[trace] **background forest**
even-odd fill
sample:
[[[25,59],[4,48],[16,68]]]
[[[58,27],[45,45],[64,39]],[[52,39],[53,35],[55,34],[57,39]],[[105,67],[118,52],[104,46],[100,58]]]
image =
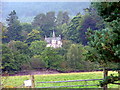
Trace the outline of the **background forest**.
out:
[[[64,72],[75,71],[84,71],[101,70],[103,67],[109,69],[119,69],[120,55],[120,35],[119,37],[120,31],[120,2],[111,2],[107,3],[103,2],[99,2],[90,4],[89,8],[83,8],[84,14],[83,14],[79,12],[75,14],[72,18],[67,11],[58,11],[57,13],[54,11],[49,11],[44,13],[40,13],[34,16],[34,18],[31,23],[24,23],[20,21],[18,15],[17,16],[17,11],[13,10],[9,13],[7,19],[6,17],[7,25],[5,25],[3,21],[0,23],[2,27],[2,62],[2,71],[8,71],[9,73],[23,70],[40,69],[52,69]],[[53,29],[55,31],[56,35],[56,36],[61,35],[63,44],[61,48],[57,48],[47,47],[46,46],[47,43],[44,41],[45,35],[48,37],[52,36]]]

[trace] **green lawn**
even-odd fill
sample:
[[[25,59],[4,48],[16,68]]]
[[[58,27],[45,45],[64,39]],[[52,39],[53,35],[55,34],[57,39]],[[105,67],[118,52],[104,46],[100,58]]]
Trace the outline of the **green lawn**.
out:
[[[99,81],[92,81],[84,82],[86,81],[76,82],[72,82],[56,83],[45,83],[47,84],[41,83],[37,83],[37,82],[52,81],[58,81],[73,80],[77,80],[92,79],[102,79],[103,77],[103,73],[101,72],[86,72],[84,73],[63,73],[57,74],[41,75],[35,75],[35,85],[38,89],[38,87],[43,87],[58,86],[62,86],[77,85],[87,85],[85,84],[90,85],[99,84]],[[23,84],[24,80],[28,80],[30,76],[28,75],[24,76],[11,76],[7,77],[7,78],[4,83],[6,87],[7,86],[10,87],[10,86],[17,87]],[[71,87],[74,88],[97,88],[100,86],[88,86],[86,87]],[[109,85],[109,88],[118,88],[118,85]],[[113,73],[117,75],[117,73],[115,72],[109,72],[109,74],[113,74]]]

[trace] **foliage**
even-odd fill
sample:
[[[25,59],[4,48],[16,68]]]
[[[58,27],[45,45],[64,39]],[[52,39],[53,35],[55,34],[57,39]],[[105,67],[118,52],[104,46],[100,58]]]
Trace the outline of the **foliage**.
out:
[[[87,45],[88,42],[87,37],[85,33],[86,33],[88,28],[92,29],[94,31],[95,30],[99,30],[104,29],[105,25],[105,24],[102,18],[98,15],[97,16],[97,11],[93,8],[95,7],[91,7],[87,10],[89,11],[86,11],[85,15],[82,17],[80,31],[81,34],[80,35],[81,41],[83,45]]]
[[[120,1],[118,2],[96,2],[95,4],[95,1],[92,5],[97,9],[99,15],[102,16],[102,17],[105,21],[110,22],[119,18],[120,18]]]
[[[120,56],[119,49],[120,44],[119,39],[120,38],[119,35],[120,32],[119,27],[120,29],[119,24],[120,20],[119,18],[113,19],[111,18],[111,22],[109,24],[108,22],[110,21],[105,22],[107,23],[107,25],[106,29],[104,29],[100,31],[96,31],[92,32],[90,29],[88,32],[88,39],[90,40],[89,44],[96,49],[98,54],[99,54],[99,60],[104,60],[104,62],[111,61],[116,62],[120,62],[120,59],[119,54]],[[118,7],[114,5],[118,4],[119,7],[119,3],[110,2],[112,3],[110,3],[98,3],[97,7],[95,2],[95,4],[93,4],[97,9],[98,13],[105,19],[103,20],[107,20],[103,17],[105,16],[107,18],[110,16],[111,17],[111,14],[107,15],[109,14],[106,15],[106,12],[105,14],[104,9],[106,9],[108,5],[111,5],[107,8],[110,8],[113,4],[114,6],[114,10],[115,8],[118,9]],[[109,12],[113,13],[111,11],[111,10]],[[118,13],[120,12],[115,12]],[[101,7],[103,8],[100,8]]]
[[[30,64],[33,69],[41,69],[46,68],[47,64],[46,66],[45,60],[44,62],[42,58],[40,55],[37,55],[33,56],[30,60]]]
[[[5,45],[2,45],[2,65],[1,63],[2,67],[2,70],[5,71],[12,71],[16,69],[16,65],[14,64],[14,60],[12,51]]]
[[[3,48],[2,53],[2,70],[5,71],[12,72],[21,70],[23,63],[28,63],[28,61],[30,54],[30,50],[28,48],[27,44],[22,43],[24,42],[16,41],[12,41],[7,45],[2,45],[2,50]]]
[[[4,39],[8,37],[6,36],[7,28],[4,24],[0,22],[0,28],[2,32],[3,33],[0,33],[2,40],[3,44],[5,42]]]
[[[23,54],[30,55],[30,51],[27,44],[23,42],[19,41],[10,41],[8,44],[8,46],[11,50],[15,52],[20,52],[18,53]]]
[[[41,40],[40,31],[34,29],[29,33],[27,34],[27,38],[25,42],[28,43],[29,46],[33,41],[37,40]]]
[[[21,24],[22,28],[22,31],[27,31],[25,32],[30,33],[32,31],[33,27],[30,23],[23,23]]]
[[[61,35],[63,39],[67,39],[65,32],[67,31],[68,26],[65,22],[64,24],[57,26],[56,27],[56,35]]]
[[[28,33],[29,33],[34,29],[32,25],[28,23],[21,23],[22,30],[21,35],[23,36],[23,40],[24,42],[27,38]]]
[[[66,23],[67,25],[69,21],[69,16],[67,12],[65,12],[59,11],[57,17],[56,22],[57,26],[61,25]]]
[[[50,36],[50,32],[53,30],[54,30],[55,25],[55,21],[56,17],[55,16],[55,12],[51,12],[53,11],[49,12],[45,13],[47,14],[42,13],[38,14],[34,19],[32,23],[32,25],[36,27],[40,27],[43,32],[42,31],[43,35],[45,35]]]
[[[99,63],[101,63],[101,61],[104,65],[105,64],[109,62],[115,62],[119,63],[120,61],[120,43],[119,39],[120,41],[120,35],[119,37],[120,31],[120,25],[119,27],[120,19],[119,15],[120,11],[120,2],[97,2],[92,4],[97,10],[98,14],[103,18],[107,25],[106,24],[106,28],[100,31],[91,32],[93,31],[89,30],[88,33],[88,38],[90,41],[89,43],[91,47],[95,48],[96,51],[98,56],[96,58]],[[116,79],[116,81],[120,80],[118,79],[115,78],[118,76],[112,77],[114,76],[109,76],[107,77],[101,82],[101,86],[103,86],[109,83],[113,83],[115,79]],[[119,70],[119,65],[118,68]],[[107,9],[107,13],[106,11]]]
[[[87,70],[95,70],[95,66],[97,70],[97,68],[99,68],[94,65],[98,65],[89,61],[87,63],[86,60],[86,56],[85,55],[87,52],[86,46],[85,48],[83,45],[79,44],[71,44],[69,48],[68,49],[67,54],[66,52],[66,57],[67,65],[70,70],[70,67],[72,71],[75,70],[75,71],[78,70],[79,71],[80,70],[84,70],[82,71]]]
[[[7,33],[6,37],[7,35],[6,42],[9,42],[11,40],[22,40],[23,37],[21,35],[21,28],[22,28],[20,24],[20,21],[19,21],[15,11],[16,10],[11,11],[11,13],[10,13],[8,18],[6,20],[8,23],[7,31],[8,29]]]
[[[120,8],[120,0],[119,2],[115,2],[103,3],[93,3],[93,6],[97,8],[98,14],[103,17],[106,22],[107,22],[108,26],[108,27],[112,28],[113,32],[113,35],[116,37],[113,38],[114,42],[114,45],[110,46],[112,47],[112,51],[114,52],[114,56],[117,57],[118,57],[117,63],[118,62],[120,62],[119,58],[120,60],[120,47],[119,49],[120,45],[120,40],[119,42],[120,38],[120,35],[119,37],[120,31],[120,25],[119,27],[120,20],[120,16],[119,18],[120,14],[119,16],[120,10],[119,6]],[[116,60],[112,60],[115,62],[116,62]],[[104,11],[107,10],[107,12]]]
[[[115,81],[119,81],[120,79],[120,77],[118,76],[113,76],[111,73],[111,75],[106,77],[103,81],[100,81],[100,86],[103,87],[103,86],[111,83],[112,84],[116,84],[120,85],[120,83],[115,83]]]
[[[92,32],[92,30],[89,30],[88,33],[88,39],[90,40],[89,45],[92,47],[94,47],[97,53],[97,54],[96,58],[93,58],[98,60],[96,61],[103,63],[101,64],[106,63],[109,61],[116,60],[116,61],[119,60],[117,56],[116,58],[114,55],[115,51],[113,51],[113,49],[112,45],[114,45],[114,39],[116,36],[117,35],[113,34],[112,30],[111,30],[107,28],[108,29],[104,29],[100,31],[96,31]]]
[[[80,65],[81,61],[85,58],[83,57],[84,49],[82,45],[80,45],[72,44],[68,50],[67,55],[67,61],[69,66],[74,69],[78,69],[79,71],[80,67],[81,63]]]
[[[41,54],[45,48],[46,46],[46,42],[42,41],[36,41],[38,40],[34,41],[33,41],[29,47],[29,48],[31,51],[33,55],[41,55]]]
[[[41,13],[36,16],[35,17],[32,23],[33,24],[27,23],[20,23],[17,16],[15,11],[14,10],[10,13],[8,19],[7,17],[8,25],[3,28],[3,36],[6,36],[5,40],[4,40],[6,44],[3,50],[7,51],[3,54],[3,59],[5,62],[10,60],[10,64],[15,64],[15,66],[9,65],[9,63],[4,63],[4,64],[8,64],[10,67],[8,71],[12,70],[13,71],[17,70],[18,71],[28,66],[32,66],[34,68],[32,69],[41,68],[45,68],[66,71],[71,68],[73,70],[90,70],[99,65],[98,63],[92,63],[89,58],[88,60],[90,60],[86,62],[86,57],[85,55],[88,51],[90,58],[95,60],[99,59],[101,63],[103,63],[100,59],[107,61],[105,56],[109,56],[108,55],[109,52],[110,54],[109,59],[111,62],[114,58],[114,60],[119,60],[119,55],[120,57],[119,50],[119,31],[119,21],[115,20],[112,22],[107,23],[108,27],[107,29],[101,30],[101,29],[103,29],[105,24],[104,23],[101,17],[97,15],[96,8],[95,10],[93,7],[89,7],[91,8],[86,9],[85,15],[82,15],[79,13],[70,20],[70,18],[68,12],[61,11],[56,15],[55,16],[55,12],[51,11],[46,13]],[[57,35],[61,35],[63,44],[62,48],[56,48],[58,49],[50,48],[46,48],[46,42],[43,41],[45,35],[47,36],[51,36],[51,33],[54,29]],[[87,44],[87,42],[85,32],[86,32],[89,27],[91,30],[88,36],[91,41],[90,42],[92,46],[94,41],[95,48],[94,50],[93,46],[86,48],[86,46],[82,46]],[[102,54],[102,59],[99,53],[103,52],[104,51],[105,51],[105,55]],[[99,29],[101,31],[94,31],[92,30]],[[111,51],[115,53],[114,54],[110,53],[110,49]],[[101,38],[99,35],[100,33],[102,36]],[[90,65],[95,64],[93,67]],[[100,39],[101,43],[98,43]],[[112,48],[111,45],[115,45]],[[99,49],[98,51],[96,50]],[[5,67],[8,65],[4,66]],[[37,65],[39,66],[34,66]]]
[[[71,40],[76,43],[82,43],[83,45],[87,45],[87,42],[89,41],[87,41],[85,32],[87,32],[87,29],[90,28],[93,30],[103,29],[104,28],[104,24],[102,19],[99,15],[98,17],[96,10],[95,11],[93,7],[92,7],[88,9],[90,10],[88,11],[86,11],[85,15],[82,15],[79,13],[72,19],[69,25],[67,30],[65,31],[67,38],[67,39]]]
[[[74,42],[79,43],[81,39],[80,36],[80,32],[79,31],[81,19],[82,16],[80,15],[78,15],[74,17],[71,21],[67,31],[66,32],[67,38],[68,40],[72,40]]]
[[[50,47],[46,47],[44,51],[42,52],[42,56],[43,62],[44,60],[47,65],[47,68],[50,69],[56,69],[56,70],[60,68],[60,63],[62,62],[63,58],[61,55],[59,55],[58,51],[55,49]]]

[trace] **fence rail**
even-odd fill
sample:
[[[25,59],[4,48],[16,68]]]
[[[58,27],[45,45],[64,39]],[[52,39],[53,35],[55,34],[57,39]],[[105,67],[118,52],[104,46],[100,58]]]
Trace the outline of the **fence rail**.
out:
[[[78,87],[89,86],[99,86],[97,84],[95,85],[77,85],[65,86],[57,86],[45,87],[37,87],[40,88],[54,88],[67,87],[76,87],[80,86]]]
[[[102,79],[88,79],[84,80],[74,80],[62,81],[54,81],[42,82],[36,82],[39,83],[56,83],[69,82],[76,82],[87,81],[91,81],[104,80]],[[97,84],[93,85],[76,85],[64,86],[57,86],[45,87],[37,87],[40,88],[54,88],[67,87],[76,87],[80,86],[78,87],[89,86],[100,86]]]
[[[74,80],[62,81],[54,81],[42,82],[36,82],[39,83],[55,83],[68,82],[73,82],[86,81],[93,81],[100,80],[104,80],[102,79],[87,79],[85,80]]]

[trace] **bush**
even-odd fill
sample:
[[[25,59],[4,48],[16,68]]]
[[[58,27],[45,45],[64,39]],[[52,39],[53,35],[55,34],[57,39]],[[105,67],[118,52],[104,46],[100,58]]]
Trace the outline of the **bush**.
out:
[[[37,55],[35,56],[33,56],[30,61],[30,64],[33,69],[37,69],[46,68],[46,64],[41,58],[41,56]]]

